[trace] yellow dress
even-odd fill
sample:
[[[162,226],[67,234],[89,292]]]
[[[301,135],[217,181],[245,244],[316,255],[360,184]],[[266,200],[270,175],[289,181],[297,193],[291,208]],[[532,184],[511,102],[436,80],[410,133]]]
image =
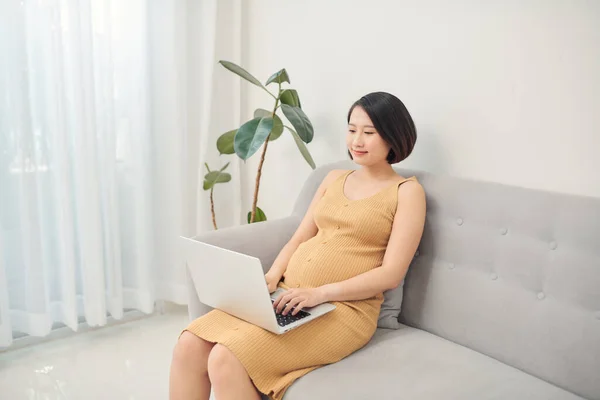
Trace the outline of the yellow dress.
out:
[[[298,378],[317,368],[339,361],[366,345],[375,332],[383,297],[382,293],[371,298],[358,301],[332,302],[338,307],[330,313],[282,335],[277,335],[218,310],[214,310],[191,322],[186,330],[210,342],[222,344],[232,351],[244,366],[257,389],[275,400],[281,400],[287,388]],[[344,195],[343,189],[345,181],[352,170],[343,174],[329,186],[315,207],[314,218],[319,231],[314,237],[301,244],[291,257],[280,286],[284,288],[295,287],[311,288],[348,279],[381,266],[390,235],[397,204],[397,186],[416,177],[400,180],[368,198],[351,200]]]

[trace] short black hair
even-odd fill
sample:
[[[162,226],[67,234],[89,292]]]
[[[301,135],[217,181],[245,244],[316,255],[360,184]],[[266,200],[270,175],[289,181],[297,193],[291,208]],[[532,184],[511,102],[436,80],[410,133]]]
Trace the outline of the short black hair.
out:
[[[389,144],[391,148],[387,158],[388,164],[395,164],[407,158],[411,153],[416,143],[417,137],[416,129],[412,118],[406,107],[402,101],[393,95],[385,92],[373,92],[362,97],[351,106],[347,118],[349,124],[351,114],[355,107],[361,107],[367,114],[373,123],[374,127],[385,142]],[[348,150],[351,160],[353,157]]]

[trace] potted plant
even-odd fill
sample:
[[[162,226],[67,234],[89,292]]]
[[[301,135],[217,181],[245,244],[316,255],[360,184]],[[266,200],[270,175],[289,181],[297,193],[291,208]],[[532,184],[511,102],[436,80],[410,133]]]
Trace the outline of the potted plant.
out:
[[[292,136],[300,152],[312,169],[317,168],[306,146],[313,140],[314,132],[312,124],[302,109],[300,100],[296,89],[281,87],[285,83],[290,84],[289,76],[286,70],[282,69],[270,76],[264,85],[256,78],[244,69],[231,62],[222,60],[218,62],[224,67],[249,82],[266,91],[274,99],[274,104],[269,110],[260,108],[255,111],[252,119],[246,122],[236,129],[230,130],[219,137],[216,144],[220,154],[235,154],[245,162],[262,147],[262,151],[255,182],[255,186],[251,211],[248,212],[248,224],[267,220],[265,213],[257,206],[262,170],[269,143],[277,140],[286,129]],[[216,220],[214,214],[213,192],[215,184],[229,181],[232,177],[223,171],[228,164],[219,171],[211,171],[206,164],[208,172],[205,177],[204,190],[211,190],[211,210],[213,217],[213,224],[216,229]],[[266,86],[277,84],[277,94],[272,93]],[[289,124],[285,124],[279,113],[283,113]]]

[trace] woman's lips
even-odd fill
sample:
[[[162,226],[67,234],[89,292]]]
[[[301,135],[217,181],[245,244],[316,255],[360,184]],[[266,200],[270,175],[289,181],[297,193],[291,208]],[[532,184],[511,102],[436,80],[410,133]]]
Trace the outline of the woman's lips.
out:
[[[357,151],[353,150],[352,153],[357,156],[362,156],[368,153],[369,152],[365,152]]]

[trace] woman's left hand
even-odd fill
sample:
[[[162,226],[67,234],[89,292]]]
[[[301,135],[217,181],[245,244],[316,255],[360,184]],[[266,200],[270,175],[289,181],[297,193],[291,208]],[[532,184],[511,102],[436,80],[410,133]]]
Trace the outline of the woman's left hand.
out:
[[[323,295],[321,290],[318,288],[292,288],[281,294],[277,298],[274,302],[273,305],[278,314],[283,310],[282,314],[287,315],[293,307],[294,309],[291,315],[295,315],[302,309],[316,306],[325,302],[326,300]]]

